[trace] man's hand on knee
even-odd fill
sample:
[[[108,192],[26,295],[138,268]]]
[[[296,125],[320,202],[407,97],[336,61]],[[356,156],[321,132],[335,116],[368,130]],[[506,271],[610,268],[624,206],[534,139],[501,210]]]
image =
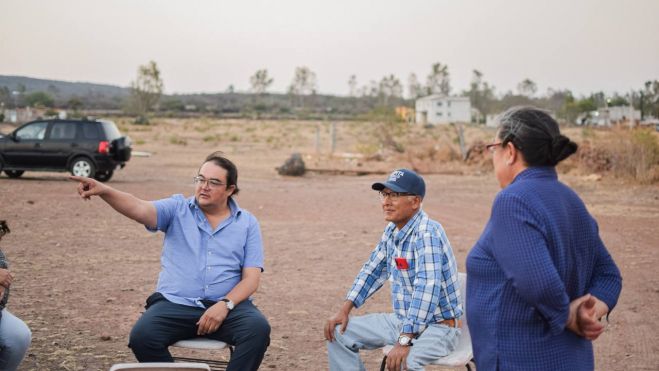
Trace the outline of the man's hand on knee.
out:
[[[219,302],[206,310],[197,323],[198,327],[197,335],[201,336],[213,333],[218,330],[227,316],[229,311],[224,302]]]
[[[410,346],[403,346],[396,344],[392,349],[387,355],[386,366],[388,371],[398,371],[402,369],[407,370],[406,360],[410,350]]]
[[[325,334],[325,339],[331,342],[334,340],[334,332],[337,325],[341,325],[340,328],[340,332],[344,333],[348,323],[349,319],[349,315],[340,310],[337,314],[327,320],[324,330]]]
[[[324,327],[324,335],[326,340],[330,341],[330,342],[334,340],[334,333],[336,326],[340,324],[340,332],[344,333],[347,327],[349,319],[349,315],[354,306],[353,302],[346,300],[343,304],[340,310],[333,316],[328,319]]]

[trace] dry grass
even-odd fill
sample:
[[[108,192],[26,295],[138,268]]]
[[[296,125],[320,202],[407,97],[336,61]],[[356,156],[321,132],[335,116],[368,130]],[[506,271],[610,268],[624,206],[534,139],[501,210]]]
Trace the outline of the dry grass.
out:
[[[398,122],[336,122],[334,153],[331,152],[332,122],[322,121],[223,120],[209,118],[182,119],[168,118],[154,118],[149,125],[134,125],[132,118],[113,118],[123,133],[131,136],[136,150],[157,151],[167,145],[222,148],[226,147],[291,153],[299,152],[316,167],[349,169],[355,167],[379,170],[397,167],[410,167],[422,172],[480,173],[492,170],[491,158],[479,145],[490,143],[495,135],[495,129],[472,125],[464,125],[464,135],[470,157],[466,162],[462,161],[456,126],[425,127]],[[647,128],[636,128],[618,127],[606,129],[569,127],[563,129],[563,133],[579,144],[578,152],[559,165],[559,172],[580,175],[600,174],[605,177],[621,179],[640,184],[659,184],[659,133]],[[3,123],[2,132],[8,132],[16,128]]]

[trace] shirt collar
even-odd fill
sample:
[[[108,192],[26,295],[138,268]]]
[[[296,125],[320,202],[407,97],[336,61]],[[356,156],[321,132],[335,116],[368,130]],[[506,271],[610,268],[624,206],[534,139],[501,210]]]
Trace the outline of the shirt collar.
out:
[[[237,217],[242,213],[242,209],[240,208],[238,204],[233,198],[234,197],[230,197],[228,201],[228,203],[231,213],[232,216]],[[194,196],[191,196],[188,200],[188,206],[189,206],[191,210],[200,210],[200,209]]]
[[[403,228],[396,233],[397,241],[405,237],[411,230],[415,229],[425,215],[425,213],[420,209],[405,225]],[[395,232],[396,228],[395,224],[391,223],[393,224],[392,232]]]
[[[524,170],[517,175],[511,184],[520,181],[528,179],[542,179],[542,178],[555,180],[558,178],[557,173],[554,167],[545,166],[543,167],[530,167]]]

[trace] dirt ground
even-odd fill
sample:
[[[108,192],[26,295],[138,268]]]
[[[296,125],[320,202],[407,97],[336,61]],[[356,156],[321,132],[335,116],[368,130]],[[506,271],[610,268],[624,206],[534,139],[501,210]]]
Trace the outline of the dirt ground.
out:
[[[214,150],[224,150],[239,166],[240,205],[254,213],[260,221],[265,245],[266,264],[261,286],[253,299],[272,324],[272,339],[261,369],[327,370],[326,350],[321,330],[325,320],[338,309],[357,272],[379,238],[385,224],[371,183],[384,179],[384,175],[344,176],[311,174],[298,178],[278,176],[275,170],[292,152],[315,153],[314,124],[301,128],[297,134],[281,134],[272,123],[246,123],[238,130],[237,123],[219,128],[210,123],[164,121],[159,125],[146,128],[120,125],[135,140],[135,150],[151,152],[151,157],[134,157],[123,170],[117,171],[110,185],[145,199],[158,199],[177,193],[192,194],[192,179],[202,158]],[[30,325],[34,340],[21,370],[107,370],[114,363],[135,361],[126,344],[130,329],[143,310],[144,300],[155,288],[163,235],[148,233],[143,227],[118,214],[98,198],[85,203],[76,194],[74,184],[66,179],[66,174],[27,172],[20,180],[0,176],[0,218],[8,220],[12,230],[1,242],[15,276],[8,308]],[[602,237],[619,266],[624,279],[622,295],[605,334],[595,342],[597,370],[658,370],[659,361],[659,317],[655,316],[659,305],[658,253],[659,187],[632,185],[605,178],[599,181],[573,175],[560,177],[580,194],[599,223]],[[433,174],[425,176],[428,188],[424,209],[442,223],[451,241],[461,272],[468,252],[481,233],[498,187],[491,172],[467,175]],[[387,286],[354,314],[391,310]],[[367,370],[378,369],[380,351],[364,352]],[[350,138],[340,138],[338,150],[351,151]],[[369,169],[394,167],[393,163],[355,165]],[[319,151],[327,151],[327,141]],[[290,127],[306,124],[286,123]]]

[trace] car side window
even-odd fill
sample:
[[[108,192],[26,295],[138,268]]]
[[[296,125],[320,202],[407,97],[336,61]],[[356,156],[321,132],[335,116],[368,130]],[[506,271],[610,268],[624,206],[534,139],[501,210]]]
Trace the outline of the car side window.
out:
[[[46,122],[36,122],[23,127],[16,132],[16,137],[22,140],[43,140],[45,136],[46,130],[48,123]]]
[[[98,128],[96,124],[90,124],[84,123],[82,124],[83,132],[83,138],[86,139],[99,139]]]
[[[75,139],[76,135],[76,124],[71,122],[57,122],[52,125],[50,136],[50,139],[57,140],[70,140]]]

